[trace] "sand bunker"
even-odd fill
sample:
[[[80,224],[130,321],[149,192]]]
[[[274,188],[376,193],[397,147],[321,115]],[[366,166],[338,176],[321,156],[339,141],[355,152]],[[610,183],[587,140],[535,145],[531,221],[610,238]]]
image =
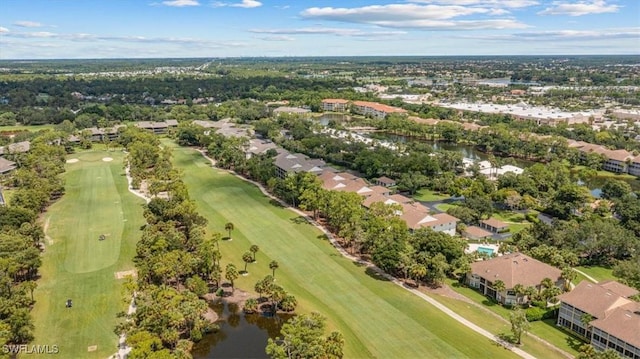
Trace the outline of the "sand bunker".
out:
[[[71,158],[73,159],[69,159],[65,162],[68,163],[69,163],[69,164],[78,162],[80,161],[76,158]]]
[[[132,277],[136,277],[137,275],[136,271],[134,270],[130,270],[126,271],[115,272],[116,279],[122,279],[128,276]]]
[[[113,158],[109,157],[105,157],[102,159],[104,162],[108,162],[113,161]]]

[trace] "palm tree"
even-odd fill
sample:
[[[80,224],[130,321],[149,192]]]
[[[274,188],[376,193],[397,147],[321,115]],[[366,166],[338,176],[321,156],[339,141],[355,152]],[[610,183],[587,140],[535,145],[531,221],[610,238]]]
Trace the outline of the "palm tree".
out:
[[[232,232],[235,228],[233,223],[231,222],[227,222],[225,225],[225,230],[229,231],[228,232],[228,239],[231,240],[232,240],[231,235],[231,230]]]
[[[539,293],[543,292],[542,291],[542,288],[550,288],[554,286],[554,283],[552,279],[548,278],[544,278],[541,282],[540,285],[540,289]]]
[[[564,281],[564,288],[565,292],[567,292],[571,290],[571,282],[576,279],[577,275],[577,273],[570,267],[566,267],[562,269],[561,277]]]
[[[543,293],[544,298],[548,301],[552,303],[557,303],[558,299],[557,298],[558,295],[562,294],[562,290],[556,286],[552,286],[552,287],[545,289]]]
[[[242,256],[242,258],[245,264],[244,268],[244,272],[247,273],[247,264],[253,261],[253,257],[251,253],[252,252],[245,252]]]
[[[297,301],[295,297],[292,295],[287,295],[281,300],[280,305],[280,307],[283,311],[288,312],[294,311],[297,305]]]
[[[495,280],[497,281],[493,282],[493,288],[494,288],[496,292],[495,299],[499,301],[498,294],[502,293],[506,290],[506,286],[504,282],[501,280]]]
[[[273,260],[272,260],[269,265],[269,267],[272,271],[272,277],[276,278],[275,277],[275,270],[279,268],[279,265],[277,261]]]
[[[259,247],[256,245],[252,245],[251,244],[250,251],[253,255],[253,262],[257,261],[256,260],[256,254],[259,250]]]
[[[417,288],[418,287],[419,289],[420,279],[425,277],[427,273],[427,267],[422,264],[414,264],[409,269],[411,277],[414,279]]]
[[[526,292],[526,288],[521,284],[520,285],[519,283],[514,285],[513,289],[515,293],[517,298],[516,300],[518,303],[521,302],[522,297],[524,296]]]
[[[279,304],[287,295],[286,291],[281,287],[277,285],[272,285],[271,297],[272,301],[272,308],[274,313],[276,312]]]
[[[246,313],[254,313],[257,311],[258,307],[258,302],[255,298],[251,298],[247,300],[244,305],[243,310]]]
[[[534,286],[530,286],[526,288],[525,289],[525,294],[528,298],[529,301],[533,300],[538,293],[538,291]]]
[[[234,280],[238,278],[238,273],[236,268],[234,264],[230,263],[226,266],[225,271],[225,277],[230,283],[232,287],[232,292],[236,291],[235,290],[234,285]]]
[[[584,326],[586,331],[584,336],[588,339],[591,339],[591,322],[595,319],[591,314],[587,313],[586,313],[581,316],[580,320],[581,322]]]

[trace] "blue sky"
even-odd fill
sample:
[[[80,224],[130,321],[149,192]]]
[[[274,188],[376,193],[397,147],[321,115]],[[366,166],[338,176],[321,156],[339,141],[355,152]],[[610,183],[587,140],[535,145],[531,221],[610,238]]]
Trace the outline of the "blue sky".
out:
[[[0,59],[77,58],[284,56],[444,55],[633,54],[640,54],[640,0],[292,0],[20,0],[0,0]]]

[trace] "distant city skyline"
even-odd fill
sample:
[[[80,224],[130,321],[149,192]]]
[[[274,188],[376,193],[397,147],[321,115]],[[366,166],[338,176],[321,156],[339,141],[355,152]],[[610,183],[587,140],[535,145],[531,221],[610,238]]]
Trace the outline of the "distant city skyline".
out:
[[[284,56],[388,56],[533,55],[640,54],[640,0],[314,0],[151,0],[147,1],[133,0],[3,0],[0,4],[0,59],[126,58]]]

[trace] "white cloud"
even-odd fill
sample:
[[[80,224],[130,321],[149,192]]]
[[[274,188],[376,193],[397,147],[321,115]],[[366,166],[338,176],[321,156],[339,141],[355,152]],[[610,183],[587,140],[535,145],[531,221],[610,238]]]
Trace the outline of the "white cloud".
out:
[[[8,29],[4,27],[0,26],[0,33],[5,33],[9,32],[9,29]]]
[[[44,25],[38,22],[28,21],[17,21],[12,24],[19,27],[34,28],[39,27],[43,27]]]
[[[542,11],[538,12],[539,15],[558,15],[579,16],[591,14],[609,13],[618,12],[621,6],[608,3],[606,0],[586,0],[572,3],[557,1],[553,2],[551,7],[549,7]]]
[[[449,19],[461,16],[467,16],[475,14],[485,14],[490,11],[484,8],[457,6],[425,5],[409,4],[390,4],[388,5],[374,5],[355,8],[337,8],[329,7],[319,8],[315,7],[304,10],[301,15],[306,18],[315,18],[338,21],[364,23],[374,23],[378,21],[401,21],[411,19],[429,20],[440,19]]]
[[[198,6],[201,4],[196,0],[166,0],[168,1],[163,1],[162,4],[166,6],[177,7]]]
[[[240,3],[232,4],[229,6],[236,7],[249,8],[253,8],[262,6],[262,4],[260,1],[252,0],[242,0],[242,2]]]
[[[566,30],[544,31],[515,33],[507,35],[468,36],[460,36],[463,38],[485,40],[523,41],[576,41],[580,40],[585,41],[606,40],[615,39],[638,38],[640,35],[640,27],[636,28],[620,28],[589,30]]]
[[[280,29],[250,29],[249,32],[256,33],[276,34],[295,35],[333,35],[340,36],[363,37],[386,37],[407,34],[403,31],[366,31],[358,29],[343,28],[313,27],[308,27],[306,28]]]
[[[247,44],[237,42],[217,41],[206,40],[204,39],[172,37],[156,37],[134,36],[122,36],[100,35],[81,33],[62,34],[47,32],[7,32],[2,36],[21,39],[31,39],[44,38],[54,40],[73,42],[93,42],[91,43],[106,42],[152,44],[173,44],[177,45],[215,48],[220,47],[243,47]]]
[[[59,34],[50,32],[10,32],[5,35],[6,36],[7,36],[19,38],[54,38],[59,37]]]
[[[471,5],[478,6],[484,6],[504,8],[521,8],[533,6],[539,4],[539,2],[535,0],[410,0],[407,2],[420,3],[431,4],[450,5],[467,6]]]
[[[225,6],[231,7],[250,8],[254,8],[262,6],[262,2],[254,0],[243,0],[239,3],[234,3],[216,2],[212,3],[213,8],[214,7],[227,7]]]
[[[292,37],[284,35],[267,35],[269,36],[255,37],[258,39],[265,41],[281,41],[279,42],[286,41],[293,41],[296,39]]]
[[[356,8],[334,8],[330,7],[320,8],[308,8],[301,13],[302,17],[310,19],[318,19],[352,23],[360,23],[393,28],[411,28],[427,30],[459,30],[482,29],[511,29],[526,28],[530,26],[513,19],[486,19],[464,20],[452,20],[457,17],[476,15],[498,15],[503,14],[505,10],[476,7],[429,5],[405,4],[392,4],[388,5],[375,5]]]

